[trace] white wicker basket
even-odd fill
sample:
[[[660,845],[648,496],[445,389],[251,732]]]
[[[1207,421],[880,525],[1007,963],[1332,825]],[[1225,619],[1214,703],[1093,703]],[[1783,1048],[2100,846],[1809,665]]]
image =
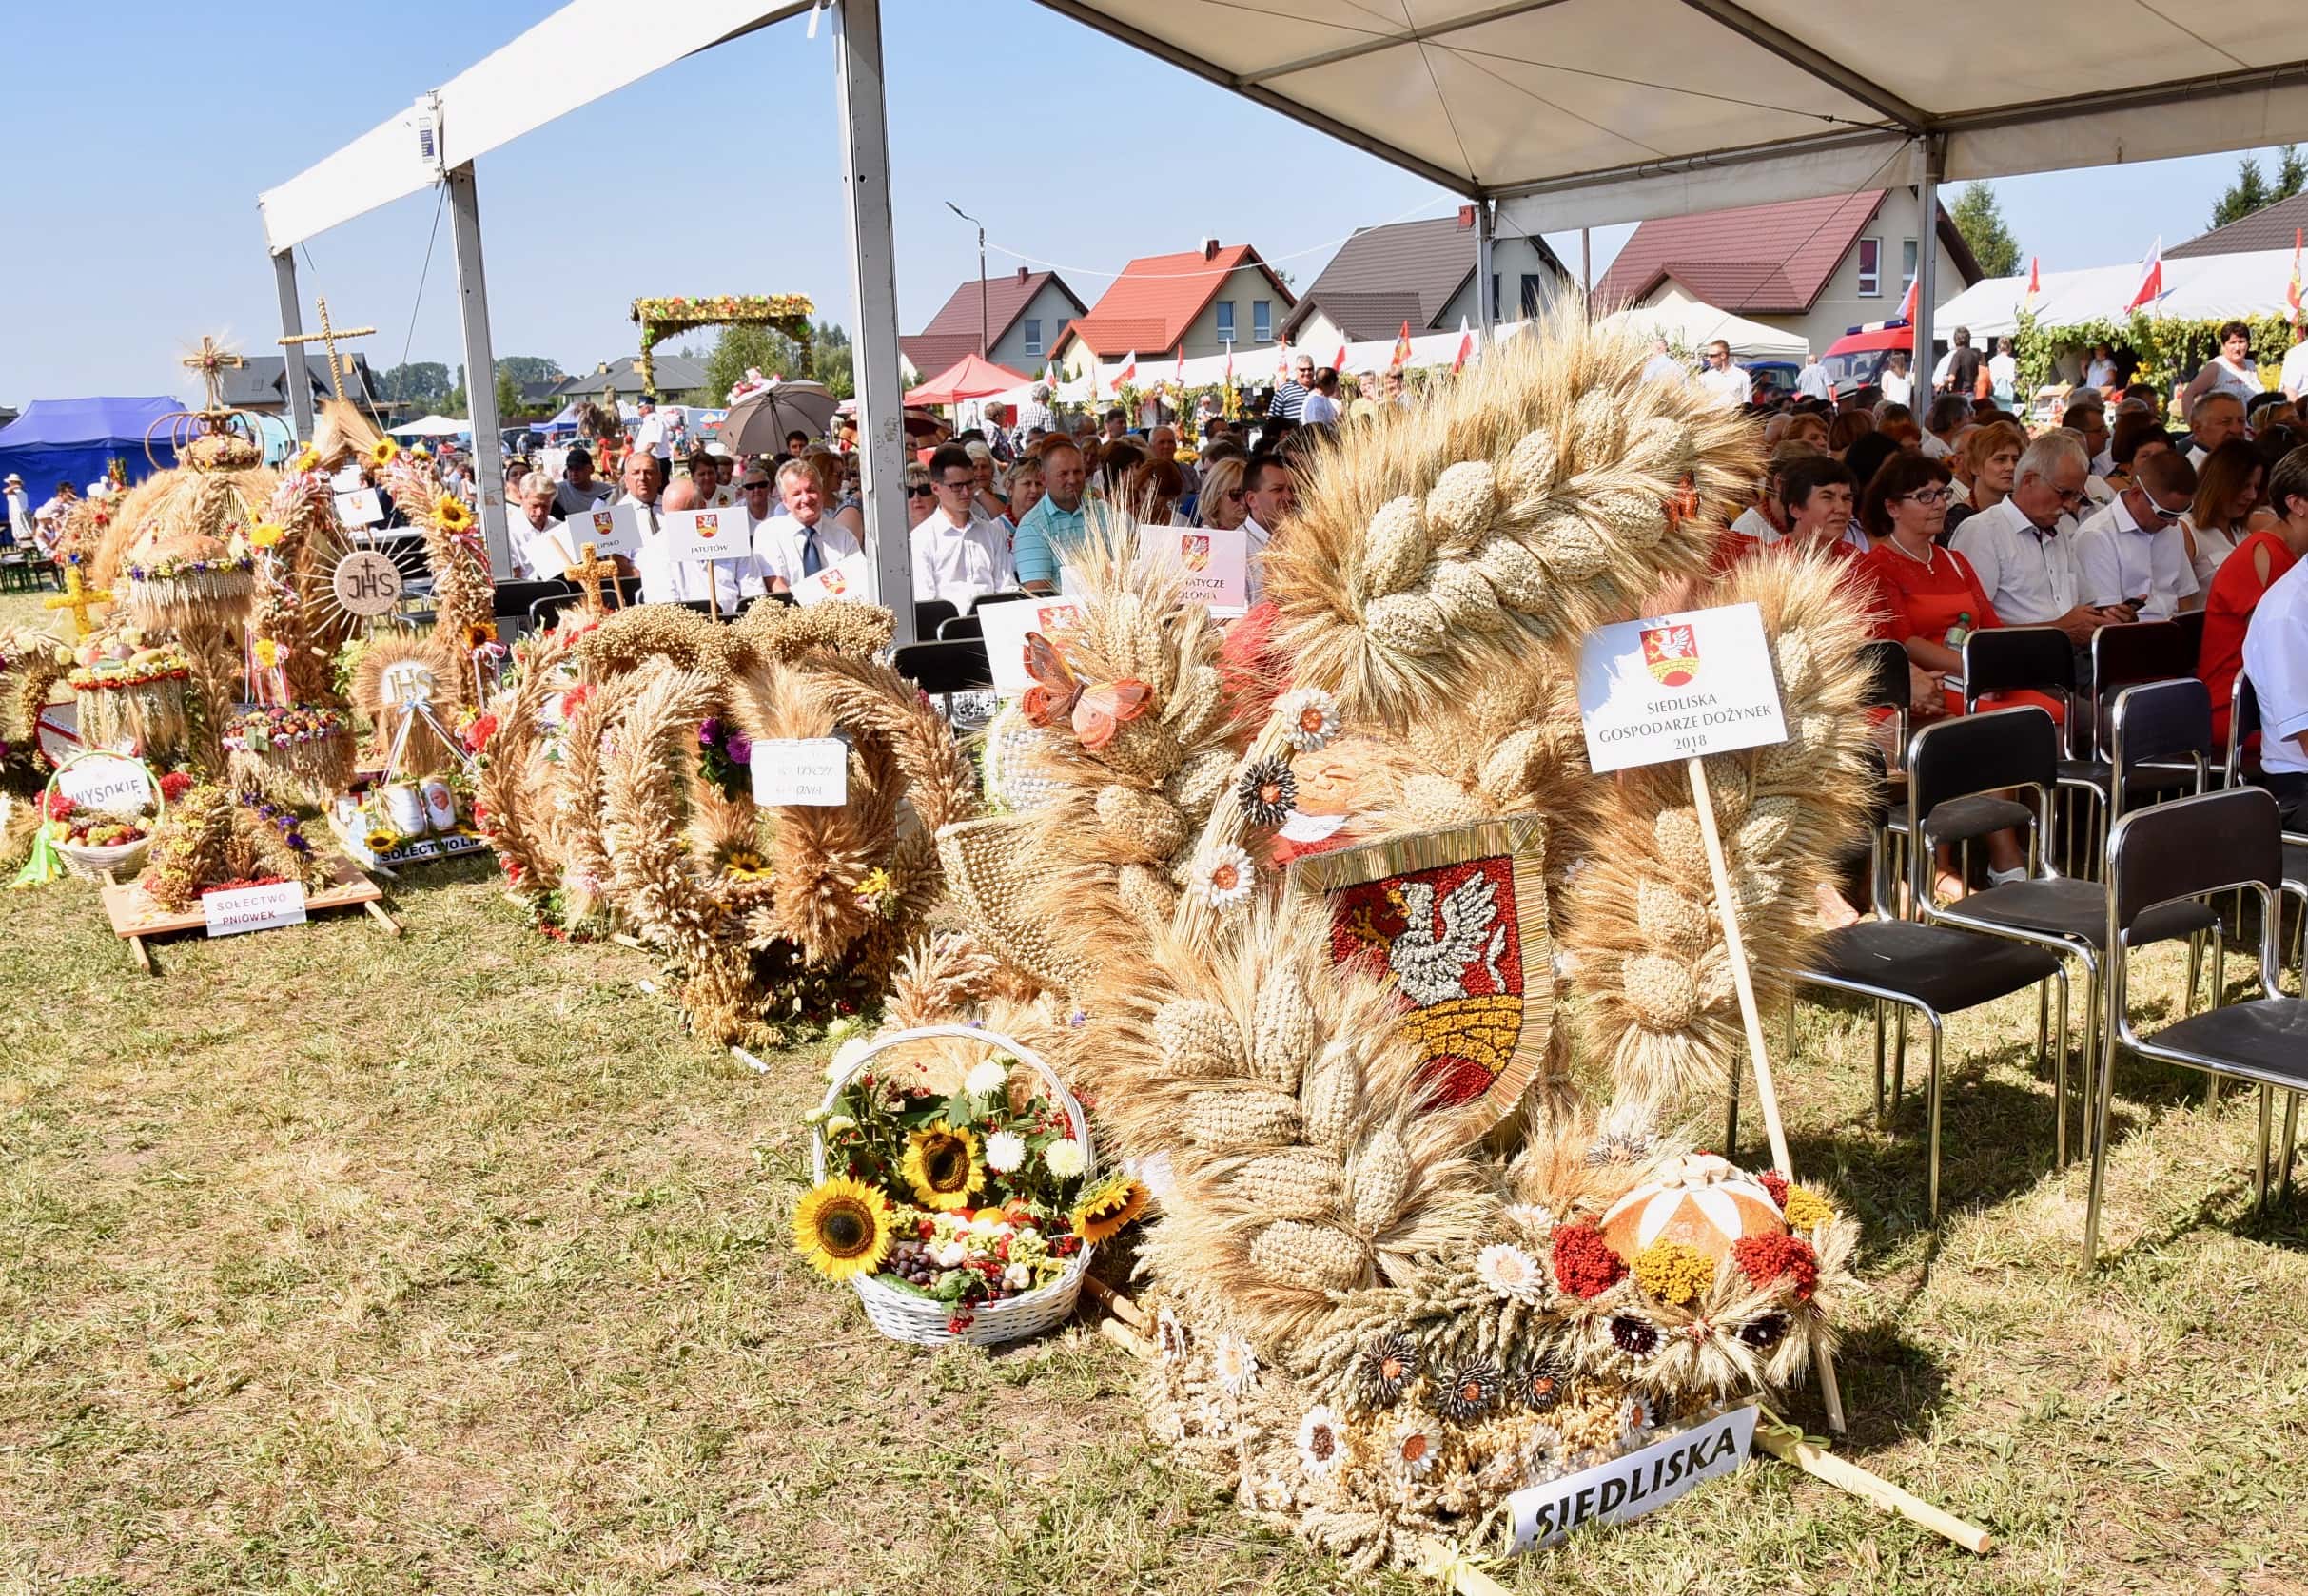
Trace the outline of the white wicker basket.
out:
[[[1052,1284],[1012,1298],[978,1305],[968,1327],[958,1332],[948,1329],[950,1306],[884,1284],[872,1275],[851,1277],[870,1322],[890,1339],[927,1347],[951,1344],[990,1345],[1033,1335],[1053,1328],[1072,1314],[1094,1249],[1086,1243]],[[894,1047],[920,1040],[945,1037],[982,1042],[991,1051],[1009,1054],[1033,1069],[1047,1088],[1049,1098],[1066,1111],[1074,1139],[1084,1149],[1087,1162],[1083,1178],[1086,1186],[1096,1178],[1095,1157],[1083,1109],[1052,1070],[1031,1050],[1007,1035],[979,1027],[950,1024],[913,1028],[875,1039],[831,1082],[821,1108],[820,1128],[812,1133],[812,1178],[821,1183],[827,1175],[822,1121],[848,1084],[872,1058]]]
[[[143,837],[125,844],[92,847],[53,840],[49,846],[74,875],[87,880],[105,882],[140,871],[151,847],[152,837],[166,815],[166,802],[156,775],[141,761],[133,761],[145,769],[155,810]],[[65,770],[89,758],[124,759],[128,757],[108,749],[90,749],[69,756],[57,767],[44,791],[42,813],[45,825],[46,794],[56,790],[56,783]]]

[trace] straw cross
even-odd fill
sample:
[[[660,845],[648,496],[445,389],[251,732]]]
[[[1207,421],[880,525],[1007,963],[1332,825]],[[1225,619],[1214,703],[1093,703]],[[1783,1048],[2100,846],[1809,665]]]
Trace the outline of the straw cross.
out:
[[[563,574],[578,582],[584,594],[584,607],[590,613],[597,614],[604,613],[606,609],[601,590],[604,580],[614,584],[617,572],[616,560],[598,555],[595,543],[588,541],[582,545],[582,561],[568,567]]]
[[[199,373],[205,384],[207,409],[212,412],[222,409],[222,374],[225,369],[240,369],[248,363],[244,358],[218,345],[211,337],[204,335],[199,349],[180,362],[186,369]]]
[[[65,573],[66,588],[63,594],[43,599],[43,608],[49,610],[68,610],[72,612],[77,637],[86,638],[94,630],[88,618],[88,612],[92,606],[112,602],[113,595],[108,590],[85,588],[77,564],[68,566]]]
[[[317,299],[321,331],[315,334],[286,335],[277,341],[281,345],[292,347],[319,341],[326,346],[328,372],[336,399],[342,402],[345,398],[341,369],[341,359],[337,352],[337,340],[375,335],[375,327],[337,328],[332,326],[324,296]]]

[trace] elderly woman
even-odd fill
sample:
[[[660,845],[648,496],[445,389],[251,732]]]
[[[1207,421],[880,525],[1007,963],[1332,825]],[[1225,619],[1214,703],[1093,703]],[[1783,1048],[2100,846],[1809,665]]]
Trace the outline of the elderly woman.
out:
[[[555,510],[559,484],[543,472],[532,472],[520,479],[516,493],[522,519],[512,527],[513,575],[519,579],[535,579],[540,574],[539,553],[549,574],[557,574],[569,562],[566,555],[552,547],[554,534],[562,524]]]
[[[988,520],[1011,520],[1011,509],[1006,497],[998,491],[995,481],[997,463],[989,446],[985,442],[973,439],[965,445],[977,481],[972,501],[979,513]]]
[[[1021,521],[1046,493],[1046,484],[1042,464],[1038,458],[1028,456],[1017,459],[1009,468],[1005,485],[1008,496],[1009,513],[1013,525]]]
[[[1183,471],[1171,459],[1148,458],[1130,468],[1125,479],[1121,506],[1145,526],[1183,526],[1188,524],[1176,509],[1184,494]]]

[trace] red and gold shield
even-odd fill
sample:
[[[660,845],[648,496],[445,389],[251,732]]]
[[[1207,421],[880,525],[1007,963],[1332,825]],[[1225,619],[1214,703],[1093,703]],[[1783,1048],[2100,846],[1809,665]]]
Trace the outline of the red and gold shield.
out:
[[[1690,625],[1664,625],[1643,628],[1640,636],[1645,662],[1655,678],[1666,687],[1683,687],[1695,679],[1701,666],[1693,630]]]
[[[1183,534],[1180,538],[1181,559],[1187,573],[1200,574],[1207,569],[1211,554],[1211,540],[1207,535]]]
[[[1544,881],[1546,826],[1536,815],[1521,815],[1300,858],[1288,867],[1296,887],[1324,894],[1330,902],[1333,961],[1365,970],[1394,990],[1424,1061],[1419,1080],[1429,1111],[1464,1111],[1486,1126],[1512,1111],[1546,1056],[1554,1004],[1553,959]]]

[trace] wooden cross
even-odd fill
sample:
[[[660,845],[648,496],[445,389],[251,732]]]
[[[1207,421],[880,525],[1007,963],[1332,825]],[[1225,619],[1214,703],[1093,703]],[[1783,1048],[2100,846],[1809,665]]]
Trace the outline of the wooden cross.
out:
[[[591,613],[598,615],[606,613],[607,606],[603,603],[602,583],[609,582],[611,594],[616,593],[616,583],[617,569],[616,560],[598,555],[595,543],[588,541],[582,545],[582,561],[568,567],[563,575],[577,581],[584,594],[584,608]]]
[[[49,610],[68,610],[72,612],[77,638],[86,638],[94,630],[88,619],[88,611],[92,606],[112,602],[113,594],[108,590],[85,588],[77,563],[68,566],[65,573],[66,588],[61,594],[43,599],[43,608]]]
[[[334,328],[331,324],[325,298],[321,296],[317,301],[321,328],[320,333],[283,336],[277,342],[302,353],[296,346],[321,341],[327,347],[328,372],[336,399],[342,402],[345,396],[336,345],[339,339],[350,339],[376,334],[377,328],[367,326],[348,329]]]
[[[190,370],[198,372],[206,385],[206,409],[213,411],[224,409],[221,390],[223,370],[246,367],[247,361],[240,355],[226,351],[210,337],[204,334],[199,349],[179,363]]]

